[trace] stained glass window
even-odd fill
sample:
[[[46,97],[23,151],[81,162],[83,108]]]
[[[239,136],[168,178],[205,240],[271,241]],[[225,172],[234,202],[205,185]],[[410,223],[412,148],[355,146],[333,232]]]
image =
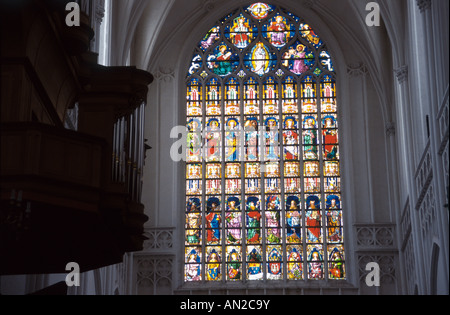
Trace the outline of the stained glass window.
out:
[[[184,281],[189,282],[227,282],[284,280],[288,281],[341,280],[346,279],[343,222],[345,207],[342,201],[340,170],[340,154],[338,105],[334,66],[328,49],[317,33],[301,18],[281,8],[260,2],[239,9],[216,23],[198,43],[189,66],[187,78],[187,131],[185,233],[185,266]]]

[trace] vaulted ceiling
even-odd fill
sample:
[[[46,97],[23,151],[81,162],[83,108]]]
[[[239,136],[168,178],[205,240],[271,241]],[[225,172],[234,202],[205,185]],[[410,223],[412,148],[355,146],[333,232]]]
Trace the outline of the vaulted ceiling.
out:
[[[239,6],[250,4],[255,1],[237,0],[222,1],[216,0],[169,0],[165,1],[155,0],[126,0],[113,2],[112,57],[112,65],[124,65],[128,61],[139,68],[153,72],[159,69],[170,68],[170,70],[185,69],[191,58],[190,54],[180,58],[180,54],[191,51],[199,40],[215,22]],[[370,11],[366,11],[366,5],[371,1],[351,0],[304,0],[300,1],[290,0],[271,1],[271,3],[280,5],[306,19],[328,44],[330,50],[335,56],[339,54],[340,59],[346,62],[340,65],[342,71],[347,71],[346,67],[359,67],[362,63],[367,68],[378,92],[385,119],[390,121],[390,111],[388,107],[392,102],[392,87],[393,69],[397,68],[405,63],[404,51],[405,37],[405,20],[403,16],[408,4],[407,0],[395,1],[381,0],[377,2],[380,7],[382,19],[380,27],[367,27],[366,18]]]

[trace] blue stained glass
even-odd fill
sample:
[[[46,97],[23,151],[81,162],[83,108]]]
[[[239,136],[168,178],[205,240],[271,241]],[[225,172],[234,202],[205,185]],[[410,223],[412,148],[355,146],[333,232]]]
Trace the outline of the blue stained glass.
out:
[[[224,24],[237,13],[237,10],[236,10],[231,13],[227,15],[223,18],[220,20],[220,24],[224,25],[222,24]]]
[[[325,70],[329,71],[334,72],[334,68],[330,54],[326,51],[321,51],[319,55],[321,64],[324,68]]]
[[[282,10],[284,14],[288,15],[291,19],[295,20],[295,22],[299,22],[300,20],[300,18],[292,13],[288,11],[284,10]]]
[[[202,67],[203,63],[203,62],[202,58],[200,54],[194,54],[194,56],[191,62],[191,64],[188,71],[188,75],[191,75],[198,71]]]
[[[328,197],[327,195],[326,208],[327,209],[332,210],[341,209],[340,197],[336,195],[329,195]]]

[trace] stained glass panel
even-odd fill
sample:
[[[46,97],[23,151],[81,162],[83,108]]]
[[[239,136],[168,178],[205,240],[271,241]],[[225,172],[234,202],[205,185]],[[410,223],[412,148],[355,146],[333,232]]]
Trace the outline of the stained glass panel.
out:
[[[290,280],[302,280],[304,279],[303,272],[303,247],[301,246],[287,246],[286,252],[287,254],[287,279]]]
[[[293,73],[299,75],[305,73],[313,67],[315,63],[315,56],[311,49],[299,42],[296,42],[294,45],[290,46],[287,50],[283,55],[282,62],[283,66],[290,70]]]
[[[206,266],[206,277],[207,281],[220,281],[222,278],[221,272],[222,252],[222,248],[220,247],[208,247],[207,251]]]
[[[241,13],[238,17],[234,18],[232,23],[227,25],[225,29],[225,38],[235,45],[238,49],[245,49],[258,35],[258,29],[256,25],[252,25],[249,19],[242,14]]]
[[[257,42],[244,57],[244,64],[247,68],[249,70],[258,75],[262,76],[270,71],[272,71],[276,65],[277,61],[277,57],[271,50],[271,49],[262,42]]]
[[[278,14],[270,19],[268,23],[263,25],[262,30],[263,37],[271,43],[275,47],[279,49],[285,46],[295,35],[295,26],[289,23],[288,19],[284,15]]]
[[[212,54],[208,55],[207,59],[208,69],[215,74],[223,77],[228,75],[232,73],[232,72],[236,70],[239,64],[239,56],[230,48],[224,43],[218,46],[213,50]]]
[[[259,2],[254,4],[253,4],[247,8],[247,12],[249,12],[252,16],[254,18],[258,20],[262,20],[268,17],[269,14],[274,10],[274,6],[264,3]]]
[[[282,8],[260,2],[235,10],[217,22],[196,44],[187,70],[186,89],[186,118],[187,140],[186,159],[186,206],[184,210],[185,282],[226,282],[286,280],[293,281],[316,280],[344,280],[347,276],[344,241],[344,218],[346,207],[341,189],[340,159],[342,154],[339,133],[339,107],[333,60],[326,45],[312,27],[301,18]]]
[[[201,41],[199,45],[200,48],[204,51],[205,51],[209,48],[217,41],[220,39],[220,26],[215,26],[209,31],[208,32]]]

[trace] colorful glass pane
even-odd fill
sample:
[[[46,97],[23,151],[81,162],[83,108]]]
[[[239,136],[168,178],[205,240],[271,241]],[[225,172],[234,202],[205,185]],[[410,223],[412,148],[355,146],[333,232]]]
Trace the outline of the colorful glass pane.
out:
[[[285,67],[295,74],[300,75],[308,71],[314,66],[315,62],[315,58],[314,54],[308,47],[304,45],[299,42],[289,47],[283,55],[282,62],[283,66]]]
[[[287,279],[290,280],[303,280],[303,254],[302,256],[303,251],[302,246],[287,246]]]
[[[268,246],[267,250],[265,251],[267,252],[266,256],[268,257],[267,261],[267,279],[270,280],[282,280],[283,276],[283,259],[281,254],[282,252],[282,247],[280,246]]]
[[[220,39],[220,30],[221,32],[220,26],[215,26],[209,31],[208,32],[201,41],[198,47],[204,51],[205,51],[209,48],[217,41]]]
[[[209,281],[219,281],[222,279],[221,270],[222,254],[221,256],[222,251],[222,247],[208,247],[207,251],[206,264],[206,280]]]
[[[239,65],[239,56],[235,53],[223,42],[214,49],[212,54],[208,55],[207,59],[208,69],[215,74],[223,77],[228,75],[235,71]]]
[[[269,14],[274,10],[274,6],[264,3],[259,2],[254,4],[253,4],[247,8],[247,10],[252,16],[254,18],[258,20],[262,20],[268,17]]]
[[[188,74],[191,75],[195,73],[202,67],[203,63],[203,62],[202,58],[200,54],[194,54],[193,58],[191,62],[191,64],[188,71]]]
[[[235,45],[238,49],[244,49],[256,38],[258,34],[258,30],[256,26],[250,24],[250,20],[241,13],[239,16],[233,19],[232,23],[227,25],[225,29],[225,38]]]
[[[263,261],[262,257],[262,247],[260,246],[247,246],[247,253],[246,257],[247,263],[247,279],[252,280],[263,280],[263,274],[262,265]]]
[[[186,264],[185,273],[185,281],[189,282],[192,281],[201,281],[202,277],[201,276],[201,252],[202,254],[201,248],[196,247],[192,248],[190,247],[186,247],[185,254],[185,260]]]
[[[270,44],[279,49],[285,46],[295,35],[295,26],[292,24],[290,24],[285,16],[278,14],[270,20],[267,24],[263,25],[262,30],[263,37],[268,40]]]
[[[301,36],[305,39],[316,48],[318,48],[323,44],[320,38],[319,37],[309,25],[305,23],[301,23],[299,27]]]
[[[267,281],[334,280],[346,279],[343,215],[346,209],[341,189],[339,121],[335,69],[329,50],[312,28],[301,18],[282,8],[260,2],[232,11],[210,29],[195,48],[187,70],[186,89],[186,201],[184,213],[185,270],[184,282],[229,282],[261,280]]]
[[[262,42],[258,42],[254,47],[250,49],[250,52],[245,55],[244,60],[244,65],[252,72],[261,76],[273,70],[277,62],[277,58],[275,54],[271,52],[269,48]]]

